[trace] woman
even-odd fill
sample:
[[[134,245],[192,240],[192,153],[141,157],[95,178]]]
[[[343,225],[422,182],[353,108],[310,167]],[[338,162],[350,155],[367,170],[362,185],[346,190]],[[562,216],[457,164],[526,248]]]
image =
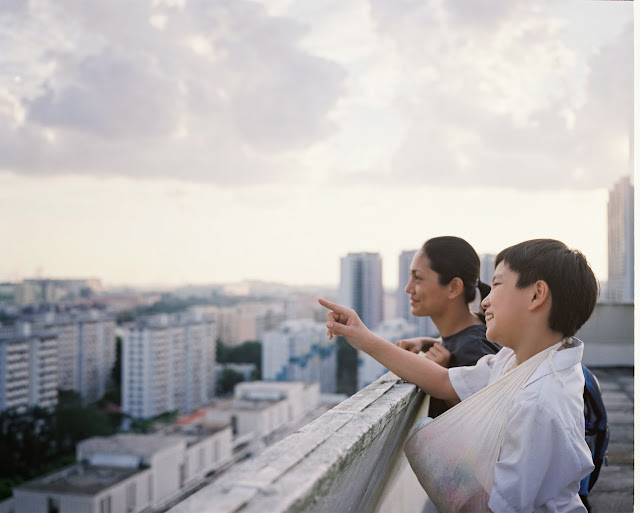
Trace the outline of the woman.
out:
[[[447,368],[474,365],[482,356],[498,353],[500,346],[487,340],[485,336],[486,330],[483,313],[473,313],[469,307],[476,297],[476,288],[480,293],[480,301],[484,299],[490,291],[490,286],[479,281],[480,263],[478,255],[471,245],[462,238],[451,236],[443,236],[430,239],[416,253],[410,266],[410,279],[405,289],[409,295],[412,316],[430,316],[442,338],[442,341],[428,337],[421,337],[401,340],[396,343],[399,347],[417,353],[424,351],[426,357]],[[434,417],[444,412],[448,407],[444,401],[432,398],[428,416]]]

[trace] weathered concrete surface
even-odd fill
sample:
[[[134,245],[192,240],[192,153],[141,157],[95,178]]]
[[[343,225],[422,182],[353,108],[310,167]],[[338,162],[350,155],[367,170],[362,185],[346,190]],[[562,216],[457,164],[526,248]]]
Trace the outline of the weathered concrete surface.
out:
[[[257,457],[229,472],[173,508],[169,513],[411,513],[421,513],[425,496],[401,452],[405,434],[412,423],[423,397],[414,386],[401,381],[389,372],[374,383],[281,441],[270,447]],[[634,427],[633,406],[634,391],[633,368],[608,367],[592,368],[600,382],[608,412],[611,431],[608,467],[603,467],[598,481],[591,493],[592,513],[630,513],[634,511],[633,476]]]
[[[611,437],[608,448],[609,466],[602,468],[597,482],[591,492],[589,500],[592,513],[632,513],[634,509],[634,370],[630,367],[598,368],[590,367],[598,379],[607,411]]]
[[[403,383],[394,375],[389,373],[372,384],[280,442],[270,447],[260,455],[226,474],[172,509],[169,513],[293,513],[338,512],[375,513],[392,471],[398,469],[396,463],[405,436],[412,423],[423,396],[413,385]],[[419,496],[414,511],[419,512],[422,501]]]

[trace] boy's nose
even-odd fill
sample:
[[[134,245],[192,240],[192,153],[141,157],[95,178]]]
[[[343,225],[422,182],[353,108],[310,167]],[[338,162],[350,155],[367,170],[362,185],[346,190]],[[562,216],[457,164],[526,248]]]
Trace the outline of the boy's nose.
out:
[[[486,310],[490,304],[490,295],[489,293],[481,302],[481,307]]]

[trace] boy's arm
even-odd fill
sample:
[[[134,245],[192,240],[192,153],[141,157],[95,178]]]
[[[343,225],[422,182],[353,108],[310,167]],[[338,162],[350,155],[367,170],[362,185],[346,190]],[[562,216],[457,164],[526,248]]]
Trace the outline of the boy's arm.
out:
[[[415,384],[428,394],[437,398],[455,401],[459,399],[449,379],[448,370],[436,363],[424,357],[403,349],[373,334],[362,322],[354,310],[345,307],[319,298],[319,303],[329,309],[327,327],[330,340],[334,335],[343,336],[354,348],[364,351],[402,379]]]

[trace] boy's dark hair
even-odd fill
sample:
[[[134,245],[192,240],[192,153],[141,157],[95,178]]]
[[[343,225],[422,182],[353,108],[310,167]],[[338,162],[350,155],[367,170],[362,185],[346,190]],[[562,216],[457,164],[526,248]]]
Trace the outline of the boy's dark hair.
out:
[[[519,274],[516,287],[523,288],[541,280],[545,281],[549,287],[552,300],[548,323],[550,329],[560,332],[564,337],[573,336],[588,319],[594,310],[599,290],[598,282],[586,258],[580,251],[568,248],[563,242],[550,239],[535,239],[520,243],[502,250],[496,257],[495,262],[496,268],[502,261],[511,270]]]

